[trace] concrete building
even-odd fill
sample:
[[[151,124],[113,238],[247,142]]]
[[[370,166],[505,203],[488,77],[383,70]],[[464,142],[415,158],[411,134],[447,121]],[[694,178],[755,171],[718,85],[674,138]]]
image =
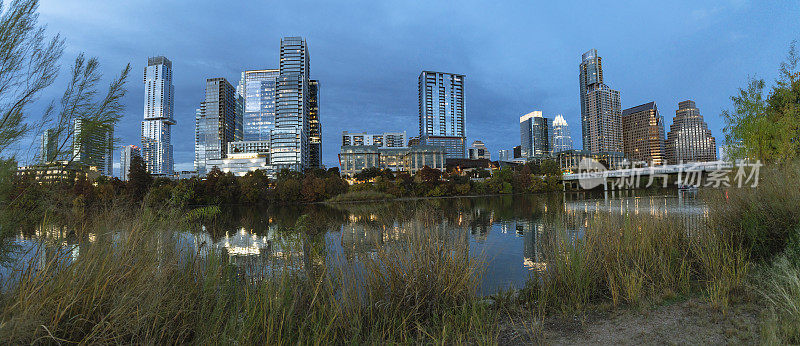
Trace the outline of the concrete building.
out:
[[[551,125],[551,129],[549,138],[550,140],[550,150],[554,155],[559,152],[573,149],[573,144],[568,124],[562,115],[560,114],[556,116]]]
[[[372,145],[380,147],[406,147],[406,132],[390,132],[374,134],[369,134],[365,132],[359,133],[351,133],[343,130],[342,135],[342,139],[341,146],[347,146]]]
[[[659,113],[655,102],[651,102],[623,110],[622,114],[623,134],[623,151],[628,160],[635,164],[642,163],[649,165],[662,165],[666,163],[665,155],[664,134],[665,129],[664,124],[664,119]]]
[[[602,65],[602,58],[598,55],[596,50],[592,49],[582,55],[582,61],[579,67],[579,77],[581,112],[583,149],[593,152],[622,152],[623,148],[620,93],[604,84]]]
[[[489,151],[486,147],[484,143],[476,140],[472,144],[470,148],[468,148],[468,158],[474,160],[482,159],[491,160],[491,156]]]
[[[530,158],[551,155],[550,145],[549,135],[550,129],[550,119],[543,117],[541,111],[534,111],[520,117],[521,154],[521,158]]]
[[[144,71],[145,96],[144,105],[144,120],[141,125],[141,153],[148,172],[159,175],[172,175],[174,166],[173,149],[171,142],[171,126],[176,124],[174,117],[174,88],[172,82],[172,63],[165,57],[159,56],[148,58],[148,64]]]
[[[715,161],[717,157],[715,139],[699,111],[694,101],[690,100],[679,102],[679,107],[674,118],[667,137],[666,144],[666,156],[669,164],[678,164],[682,162],[694,162]]]
[[[465,152],[465,99],[464,95],[465,75],[430,71],[422,71],[418,78],[420,143],[424,145],[431,145],[444,147],[448,158],[464,158]]]
[[[225,78],[211,78],[206,81],[205,100],[197,111],[196,116],[195,151],[195,169],[200,175],[204,175],[211,169],[207,165],[207,160],[226,158],[228,143],[242,140],[242,98]]]
[[[361,145],[363,146],[342,146],[339,156],[340,173],[351,176],[365,169],[375,167],[382,170],[387,169],[414,174],[425,166],[443,171],[445,168],[446,153],[443,147],[422,145],[418,146],[401,148],[392,148]]]
[[[120,179],[127,182],[130,171],[130,167],[133,156],[141,156],[140,148],[134,145],[129,145],[123,147],[121,151],[120,162]]]

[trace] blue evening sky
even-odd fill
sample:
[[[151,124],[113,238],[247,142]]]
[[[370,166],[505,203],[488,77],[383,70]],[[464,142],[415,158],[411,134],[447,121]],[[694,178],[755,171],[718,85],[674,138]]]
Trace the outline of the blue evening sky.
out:
[[[242,69],[277,68],[280,37],[301,35],[307,39],[311,55],[311,77],[321,81],[320,111],[323,128],[323,164],[337,167],[341,131],[407,131],[410,137],[418,132],[417,77],[422,69],[466,74],[467,141],[484,140],[496,159],[498,149],[509,149],[519,144],[518,117],[533,110],[541,110],[548,118],[562,113],[570,124],[574,142],[580,147],[578,67],[581,53],[595,47],[603,58],[605,83],[621,92],[623,109],[654,100],[669,125],[680,100],[694,99],[720,144],[724,123],[718,114],[730,105],[729,97],[752,76],[773,80],[792,40],[800,39],[800,2],[794,1],[717,0],[713,1],[378,1],[172,1],[42,0],[39,19],[48,25],[49,32],[60,32],[67,40],[62,75],[79,51],[99,58],[107,79],[119,72],[126,62],[132,65],[126,114],[115,131],[122,144],[138,144],[143,110],[142,72],[148,56],[164,55],[173,61],[176,125],[173,130],[176,170],[192,169],[194,111],[203,99],[205,78],[224,77],[236,86]],[[66,82],[62,79],[44,95],[43,101],[60,95]],[[115,174],[118,167],[119,151],[115,151]]]

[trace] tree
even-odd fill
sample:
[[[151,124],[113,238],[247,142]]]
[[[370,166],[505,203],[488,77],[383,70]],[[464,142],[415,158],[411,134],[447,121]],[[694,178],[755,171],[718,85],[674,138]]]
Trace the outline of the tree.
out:
[[[140,155],[134,155],[132,156],[131,160],[127,186],[128,195],[136,201],[142,201],[150,186],[153,180],[151,176],[147,171],[143,160]]]
[[[45,34],[45,27],[38,24],[38,0],[14,1],[5,9],[0,1],[0,54],[0,155],[10,146],[25,135],[31,130],[31,126],[25,123],[25,108],[38,99],[38,93],[55,82],[58,72],[57,63],[64,49],[64,40],[58,35],[48,40]]]
[[[422,169],[418,171],[416,175],[425,183],[434,183],[439,181],[442,174],[441,170],[429,168],[426,164]]]
[[[787,60],[781,64],[779,76],[771,92],[765,98],[764,89],[766,84],[763,79],[751,79],[746,88],[740,88],[738,95],[732,96],[733,108],[722,113],[726,123],[724,130],[727,154],[736,159],[748,158],[761,160],[767,163],[781,163],[790,161],[800,156],[800,72],[798,66],[800,59],[796,49],[796,41],[790,47]]]
[[[361,171],[353,176],[356,180],[362,181],[366,181],[370,180],[379,176],[381,176],[381,172],[382,173],[380,169],[376,167],[371,167]]]

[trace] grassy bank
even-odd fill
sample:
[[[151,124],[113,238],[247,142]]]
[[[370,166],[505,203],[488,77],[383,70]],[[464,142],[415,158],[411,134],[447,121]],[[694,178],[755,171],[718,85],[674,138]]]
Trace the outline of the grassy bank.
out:
[[[19,275],[17,284],[3,296],[0,312],[0,335],[9,343],[56,342],[104,343],[257,343],[262,344],[404,342],[456,343],[468,340],[488,342],[494,339],[495,315],[476,300],[476,288],[480,278],[480,263],[464,257],[466,241],[432,234],[411,236],[403,242],[381,248],[374,255],[361,258],[361,265],[339,266],[325,256],[324,249],[308,245],[308,235],[301,234],[297,241],[279,244],[281,249],[300,256],[276,257],[273,262],[250,265],[244,268],[232,265],[226,255],[207,248],[194,249],[177,246],[175,237],[162,231],[163,224],[154,217],[145,216],[125,223],[123,237],[98,236],[94,243],[81,249],[78,261],[68,261],[71,250],[47,255],[47,261],[32,260]]]
[[[213,220],[220,211],[209,209],[185,213],[138,211],[110,211],[89,222],[69,226],[84,235],[93,234],[96,238],[77,252],[41,247],[47,261],[33,260],[22,268],[17,281],[0,299],[0,334],[5,342],[164,343],[188,342],[205,343],[495,343],[504,339],[507,320],[526,327],[520,340],[541,340],[541,320],[558,316],[580,316],[599,311],[638,310],[686,298],[696,300],[724,316],[743,301],[764,307],[760,336],[766,341],[797,342],[800,305],[800,237],[790,221],[799,212],[783,204],[793,200],[800,186],[778,174],[765,174],[763,185],[756,189],[735,189],[709,197],[712,212],[687,221],[647,216],[603,214],[579,229],[564,232],[560,226],[536,236],[537,268],[522,290],[485,297],[478,290],[485,262],[469,255],[467,234],[448,233],[435,226],[419,231],[393,234],[374,249],[346,258],[328,252],[321,238],[327,228],[313,226],[319,219],[303,215],[270,249],[275,254],[263,263],[242,262],[204,244],[189,248],[176,234],[162,230],[185,228],[182,223]],[[432,226],[444,218],[433,204],[428,211],[417,204],[404,211],[387,204],[387,211],[402,214],[422,213]],[[769,207],[755,208],[753,200]]]

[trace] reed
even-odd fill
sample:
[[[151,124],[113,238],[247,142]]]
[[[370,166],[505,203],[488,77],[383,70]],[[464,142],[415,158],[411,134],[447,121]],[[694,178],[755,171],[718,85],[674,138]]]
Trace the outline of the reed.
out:
[[[191,248],[182,247],[175,234],[162,231],[163,227],[154,217],[129,221],[122,233],[98,234],[95,242],[82,247],[77,258],[72,258],[73,250],[41,245],[39,249],[46,260],[39,256],[27,263],[0,301],[0,336],[7,343],[59,342],[94,343],[240,343],[293,344],[408,342],[457,343],[480,340],[488,342],[495,339],[495,315],[477,299],[477,285],[480,279],[480,263],[467,257],[466,240],[420,233],[376,250],[372,255],[357,259],[357,263],[337,263],[346,259],[327,259],[323,246],[310,244],[308,236],[301,234],[275,246],[284,252],[269,262],[235,266],[227,254],[207,247]]]

